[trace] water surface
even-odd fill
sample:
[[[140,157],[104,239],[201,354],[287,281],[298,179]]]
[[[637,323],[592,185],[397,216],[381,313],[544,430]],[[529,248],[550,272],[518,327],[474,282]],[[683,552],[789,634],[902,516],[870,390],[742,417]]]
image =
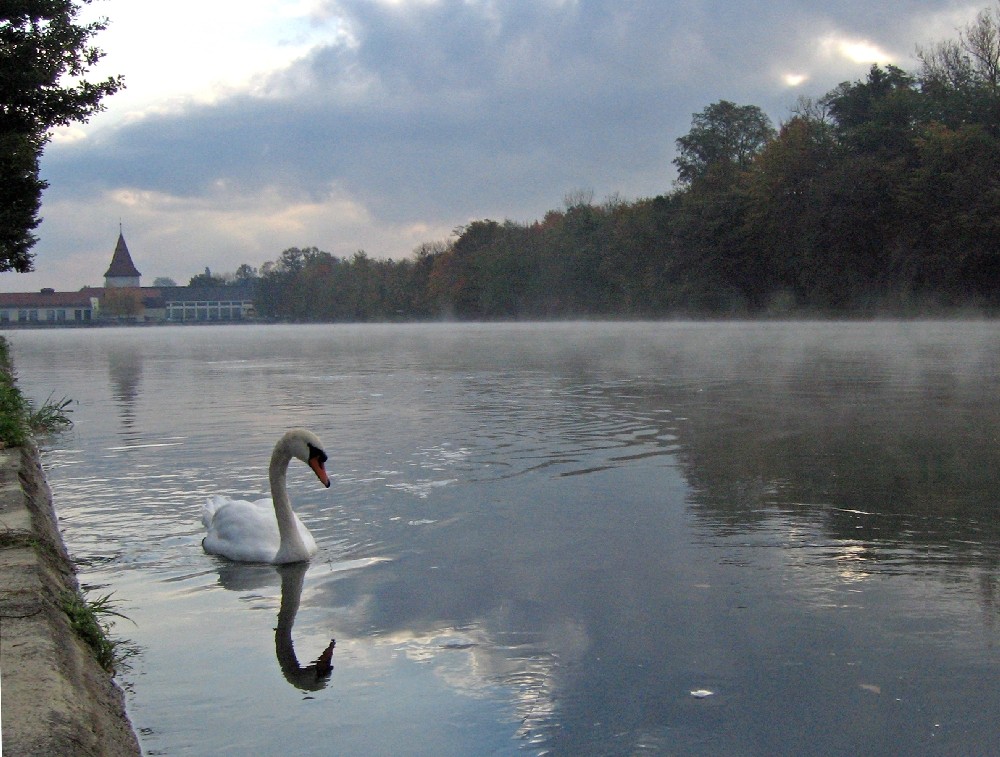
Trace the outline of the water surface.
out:
[[[81,581],[101,594],[113,591],[130,622],[116,627],[139,650],[123,680],[134,725],[147,755],[295,755],[989,754],[1000,741],[999,518],[1000,327],[988,322],[849,324],[622,324],[179,327],[8,332],[21,387],[36,399],[72,397],[74,430],[47,443],[44,460],[67,545],[81,564]],[[291,498],[321,548],[308,567],[236,565],[201,551],[200,506],[211,493],[254,498],[266,494],[266,463],[277,435],[297,424],[314,429],[326,442],[333,485],[324,491],[304,465],[290,470]],[[336,637],[330,676],[309,666]]]

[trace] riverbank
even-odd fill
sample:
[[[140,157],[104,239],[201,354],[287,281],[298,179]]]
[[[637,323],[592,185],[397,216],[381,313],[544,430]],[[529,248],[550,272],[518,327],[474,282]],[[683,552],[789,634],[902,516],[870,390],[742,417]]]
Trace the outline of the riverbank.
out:
[[[35,447],[0,448],[0,673],[0,724],[3,753],[23,757],[97,757],[133,757],[142,754],[135,734],[125,712],[123,693],[97,661],[92,650],[74,632],[60,602],[79,591],[74,569],[60,535],[51,496]]]

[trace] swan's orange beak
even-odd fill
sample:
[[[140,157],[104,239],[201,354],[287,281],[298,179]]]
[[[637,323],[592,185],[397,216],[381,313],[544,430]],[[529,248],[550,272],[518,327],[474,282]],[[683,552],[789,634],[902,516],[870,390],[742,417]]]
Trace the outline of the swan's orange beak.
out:
[[[324,467],[323,463],[319,457],[315,456],[309,459],[308,463],[324,486],[328,488],[330,487],[330,481]]]

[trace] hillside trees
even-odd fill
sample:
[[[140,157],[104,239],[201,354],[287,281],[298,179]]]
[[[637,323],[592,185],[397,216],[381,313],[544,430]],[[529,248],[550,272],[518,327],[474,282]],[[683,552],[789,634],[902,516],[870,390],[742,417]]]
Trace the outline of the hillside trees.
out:
[[[121,77],[112,77],[96,82],[83,78],[104,53],[90,43],[92,38],[106,26],[106,22],[79,23],[78,16],[82,5],[89,4],[90,0],[20,0],[0,5],[0,271],[29,272],[33,267],[32,248],[36,241],[33,231],[41,221],[38,215],[42,192],[48,184],[39,177],[39,159],[53,127],[86,120],[101,109],[102,99],[123,87]]]
[[[430,260],[429,254],[419,255],[417,261],[374,260],[361,250],[349,259],[336,257],[315,247],[285,249],[277,261],[264,263],[261,267],[255,290],[255,308],[261,316],[280,320],[353,322],[428,317],[433,313],[425,301]]]
[[[681,315],[838,314],[915,312],[920,305],[1000,307],[1000,6],[982,14],[953,41],[921,52],[922,70],[912,74],[893,66],[872,66],[863,78],[842,83],[810,103],[801,104],[776,131],[760,109],[721,100],[694,114],[690,132],[676,140],[678,179],[671,192],[626,203],[617,197],[596,205],[590,192],[571,193],[562,210],[551,210],[535,222],[476,220],[457,230],[449,242],[423,245],[411,261],[339,260],[320,252],[286,251],[278,262],[263,266],[261,279],[273,296],[266,311],[285,318],[347,320],[442,317],[479,318],[659,317]]]

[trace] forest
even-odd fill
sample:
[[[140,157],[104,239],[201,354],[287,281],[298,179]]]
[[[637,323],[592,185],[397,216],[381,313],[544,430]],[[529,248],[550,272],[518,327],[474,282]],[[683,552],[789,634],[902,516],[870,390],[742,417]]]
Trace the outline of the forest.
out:
[[[407,260],[374,260],[363,252],[342,259],[315,248],[290,248],[255,272],[257,314],[274,319],[329,321],[405,320],[450,317],[462,319],[617,318],[796,315],[907,315],[972,308],[989,314],[1000,308],[1000,7],[983,11],[956,38],[917,50],[918,72],[874,65],[864,79],[843,83],[817,99],[801,99],[777,129],[759,107],[719,100],[693,115],[691,131],[677,139],[677,179],[670,191],[655,197],[628,201],[614,197],[596,205],[586,190],[565,197],[564,206],[531,223],[481,219],[457,230],[449,241],[425,243]]]

